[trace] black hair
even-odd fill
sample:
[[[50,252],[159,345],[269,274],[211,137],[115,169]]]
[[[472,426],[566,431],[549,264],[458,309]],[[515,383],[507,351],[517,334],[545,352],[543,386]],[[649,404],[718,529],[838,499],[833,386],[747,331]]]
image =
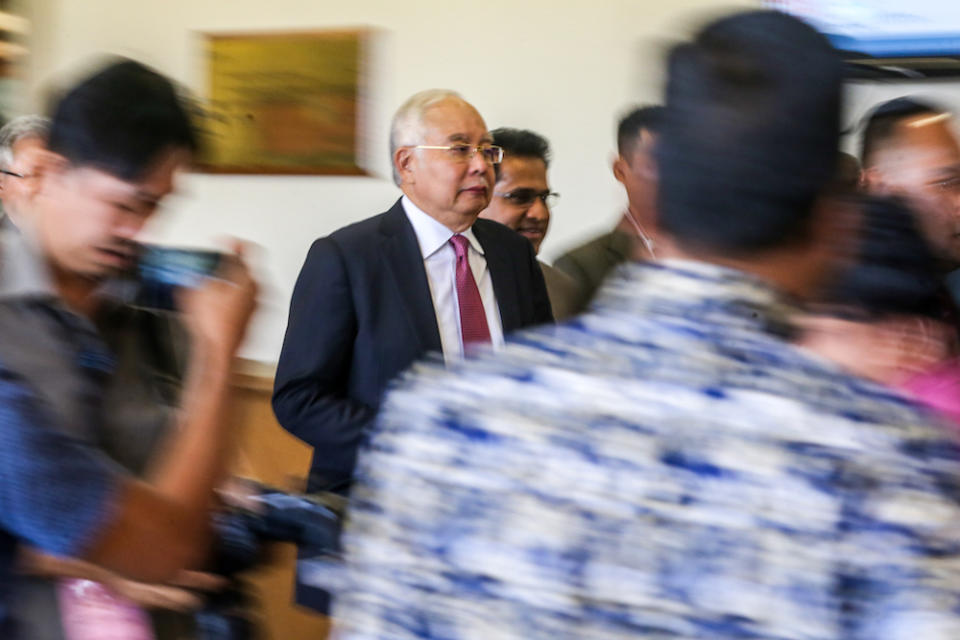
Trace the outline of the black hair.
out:
[[[509,156],[540,159],[548,167],[551,159],[551,152],[548,141],[541,135],[529,130],[505,127],[501,127],[491,131],[493,144],[503,148],[505,157]],[[499,181],[500,175],[500,165],[494,165],[496,177]]]
[[[175,148],[197,151],[198,145],[197,136],[185,105],[174,86],[167,78],[139,63],[128,60],[121,60],[108,65],[67,91],[54,108],[48,141],[48,149],[63,156],[74,165],[95,167],[124,180],[135,180],[143,176],[163,151]]]
[[[707,25],[690,44],[677,45],[669,55],[665,122],[656,150],[659,174],[659,223],[683,247],[732,256],[781,247],[807,236],[814,201],[834,180],[840,131],[842,62],[827,40],[808,25],[784,13],[760,10],[737,14]]]
[[[880,104],[870,111],[864,119],[863,132],[861,143],[861,161],[864,167],[870,166],[876,152],[895,137],[899,123],[908,118],[926,114],[933,115],[946,112],[933,104],[910,97],[901,97]]]
[[[665,108],[658,105],[645,105],[631,110],[620,119],[617,129],[617,139],[618,153],[624,157],[628,157],[632,154],[643,130],[656,134],[660,133],[665,117]]]
[[[876,317],[891,315],[916,315],[937,318],[943,317],[942,276],[936,258],[917,226],[915,216],[905,201],[892,197],[863,197],[861,209],[861,230],[852,259],[836,276],[820,297],[820,302],[833,309]]]

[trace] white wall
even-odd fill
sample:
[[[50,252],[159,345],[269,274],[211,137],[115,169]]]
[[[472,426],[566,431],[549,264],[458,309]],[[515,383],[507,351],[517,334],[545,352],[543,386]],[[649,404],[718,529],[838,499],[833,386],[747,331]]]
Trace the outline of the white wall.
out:
[[[282,340],[290,292],[310,241],[343,225],[385,210],[399,194],[388,176],[387,128],[392,111],[411,93],[431,86],[456,89],[477,106],[491,128],[505,125],[532,128],[551,140],[555,158],[550,174],[552,187],[563,195],[543,250],[548,261],[588,234],[609,228],[623,202],[622,190],[609,171],[616,118],[632,103],[659,100],[662,52],[666,42],[685,33],[692,20],[706,12],[757,3],[746,0],[488,0],[479,3],[462,0],[180,0],[30,0],[35,26],[29,77],[34,89],[99,53],[119,53],[143,60],[203,94],[204,78],[198,32],[371,26],[379,31],[373,56],[367,134],[368,164],[377,177],[186,176],[152,231],[163,240],[191,245],[207,245],[226,233],[255,241],[263,247],[260,267],[268,291],[243,355],[274,361]],[[860,113],[869,102],[904,91],[901,87],[872,88],[855,87],[852,113]],[[960,93],[951,86],[953,102],[960,103]]]

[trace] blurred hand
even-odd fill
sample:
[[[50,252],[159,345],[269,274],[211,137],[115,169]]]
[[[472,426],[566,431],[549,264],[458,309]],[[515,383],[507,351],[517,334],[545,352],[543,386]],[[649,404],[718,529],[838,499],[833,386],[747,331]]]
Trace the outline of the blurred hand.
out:
[[[165,585],[144,583],[126,579],[116,576],[105,583],[106,587],[115,594],[145,609],[154,609],[169,610],[184,613],[198,610],[202,607],[204,602],[202,597],[186,589]]]
[[[252,314],[256,306],[257,285],[243,259],[244,247],[241,242],[234,242],[232,254],[227,255],[215,277],[206,279],[200,287],[181,292],[179,307],[184,311],[184,321],[193,338],[199,345],[213,350],[218,355],[232,357],[242,341]]]
[[[230,583],[229,579],[221,575],[198,571],[182,570],[169,584],[173,586],[212,593],[219,591],[227,587]]]
[[[222,576],[194,571],[184,571],[170,584],[150,584],[127,579],[115,574],[111,575],[104,583],[112,592],[132,602],[142,608],[167,610],[185,613],[199,610],[204,605],[204,597],[195,591],[216,592],[228,585],[228,580]]]

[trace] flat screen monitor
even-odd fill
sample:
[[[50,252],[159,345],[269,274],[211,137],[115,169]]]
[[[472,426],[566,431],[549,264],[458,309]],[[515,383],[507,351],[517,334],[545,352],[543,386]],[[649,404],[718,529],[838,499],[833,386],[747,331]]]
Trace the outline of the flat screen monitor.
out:
[[[764,0],[765,7],[789,13],[806,21],[828,37],[834,46],[844,53],[845,58],[855,63],[871,65],[877,68],[937,70],[954,75],[960,71],[960,0]]]

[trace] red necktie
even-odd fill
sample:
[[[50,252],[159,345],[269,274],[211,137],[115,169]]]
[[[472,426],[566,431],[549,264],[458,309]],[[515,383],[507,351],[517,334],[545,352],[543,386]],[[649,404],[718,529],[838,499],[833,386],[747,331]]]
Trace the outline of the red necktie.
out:
[[[480,294],[470,266],[468,256],[469,242],[467,238],[459,234],[453,236],[450,241],[454,248],[456,256],[455,276],[460,318],[462,339],[464,346],[473,343],[489,343],[491,340],[485,312]]]

